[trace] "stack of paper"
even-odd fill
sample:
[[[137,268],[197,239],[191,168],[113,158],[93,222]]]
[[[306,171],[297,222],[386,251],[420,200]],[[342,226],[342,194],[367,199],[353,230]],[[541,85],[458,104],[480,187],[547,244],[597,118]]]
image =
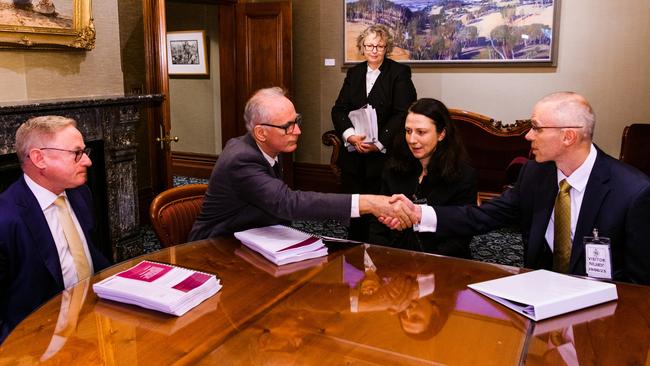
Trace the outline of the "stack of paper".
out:
[[[539,270],[468,285],[472,289],[534,320],[540,320],[617,299],[617,292],[615,284],[574,277],[545,270]]]
[[[233,235],[249,248],[257,252],[269,260],[277,265],[281,265],[313,258],[321,257],[327,255],[327,249],[320,238],[282,225],[275,225],[266,227],[250,229],[245,231],[237,232]]]
[[[349,112],[348,116],[353,126],[355,135],[365,136],[364,143],[373,144],[378,141],[378,130],[376,110],[370,105],[367,105],[359,109]],[[346,141],[344,145],[347,147],[348,151],[353,151],[355,148]]]
[[[279,266],[272,263],[246,247],[235,249],[235,254],[253,266],[275,277],[279,277],[303,270],[320,266],[327,263],[327,257],[320,257],[287,264]]]
[[[214,275],[174,266],[155,262],[144,261],[127,270],[116,274],[93,285],[93,289],[98,297],[139,306],[179,316],[196,306],[219,291],[222,287],[218,278]]]

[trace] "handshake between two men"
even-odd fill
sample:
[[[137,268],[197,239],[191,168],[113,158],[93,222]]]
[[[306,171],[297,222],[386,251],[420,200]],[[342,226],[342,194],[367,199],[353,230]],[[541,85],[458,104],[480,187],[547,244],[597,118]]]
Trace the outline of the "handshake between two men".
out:
[[[422,213],[421,207],[415,204],[402,194],[396,194],[392,196],[370,195],[360,195],[359,200],[359,210],[360,214],[372,214],[377,217],[379,221],[391,229],[396,230],[403,230],[412,227],[420,222]]]

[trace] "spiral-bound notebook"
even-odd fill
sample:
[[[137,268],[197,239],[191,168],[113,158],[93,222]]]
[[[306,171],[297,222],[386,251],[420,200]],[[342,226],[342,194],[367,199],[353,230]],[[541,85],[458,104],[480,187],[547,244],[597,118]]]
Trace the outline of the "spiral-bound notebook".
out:
[[[312,234],[306,233],[290,227],[281,225],[275,225],[264,227],[251,229],[234,233],[234,236],[239,240],[247,247],[257,252],[269,260],[277,265],[282,265],[303,260],[325,256],[328,253],[321,237]]]
[[[213,274],[206,273],[162,263],[143,261],[124,271],[120,272],[97,283],[93,284],[93,291],[101,298],[126,303],[179,316],[182,315],[219,291],[222,287],[219,279]]]

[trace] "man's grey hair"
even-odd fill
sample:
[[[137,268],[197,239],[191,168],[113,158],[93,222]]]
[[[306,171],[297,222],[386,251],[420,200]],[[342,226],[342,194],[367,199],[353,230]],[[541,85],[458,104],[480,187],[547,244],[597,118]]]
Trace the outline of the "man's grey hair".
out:
[[[279,87],[271,87],[269,88],[260,89],[253,94],[253,95],[246,103],[244,111],[244,117],[246,128],[249,132],[252,131],[255,126],[261,123],[269,123],[273,117],[270,109],[267,104],[271,103],[274,98],[285,97],[286,95],[285,91]]]
[[[27,159],[30,151],[35,148],[43,148],[45,141],[53,137],[58,132],[69,126],[76,127],[76,121],[70,118],[52,115],[44,116],[31,118],[24,122],[18,129],[16,133],[15,144],[18,158],[21,164]]]
[[[557,92],[548,95],[541,99],[538,103],[550,104],[553,117],[556,124],[560,126],[585,126],[582,130],[583,137],[592,141],[595,125],[595,114],[589,102],[582,96],[574,92]]]

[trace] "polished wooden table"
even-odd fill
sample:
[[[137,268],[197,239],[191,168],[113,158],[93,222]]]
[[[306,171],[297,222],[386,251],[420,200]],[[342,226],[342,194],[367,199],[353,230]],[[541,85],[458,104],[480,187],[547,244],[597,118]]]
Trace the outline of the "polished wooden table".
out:
[[[536,323],[466,288],[467,284],[519,273],[517,268],[430,255],[375,246],[337,247],[328,257],[277,268],[241,246],[235,238],[195,242],[166,249],[116,265],[77,285],[73,290],[84,295],[81,311],[73,311],[67,299],[75,296],[70,292],[58,295],[21,322],[0,347],[0,364],[26,365],[40,362],[65,365],[156,365],[179,364],[264,365],[511,365],[523,364],[650,365],[650,287],[618,284],[619,300]],[[219,293],[179,318],[128,305],[97,299],[89,285],[135,264],[144,259],[169,263],[218,274],[224,286]],[[74,328],[62,332],[61,324],[69,323],[74,318]]]

